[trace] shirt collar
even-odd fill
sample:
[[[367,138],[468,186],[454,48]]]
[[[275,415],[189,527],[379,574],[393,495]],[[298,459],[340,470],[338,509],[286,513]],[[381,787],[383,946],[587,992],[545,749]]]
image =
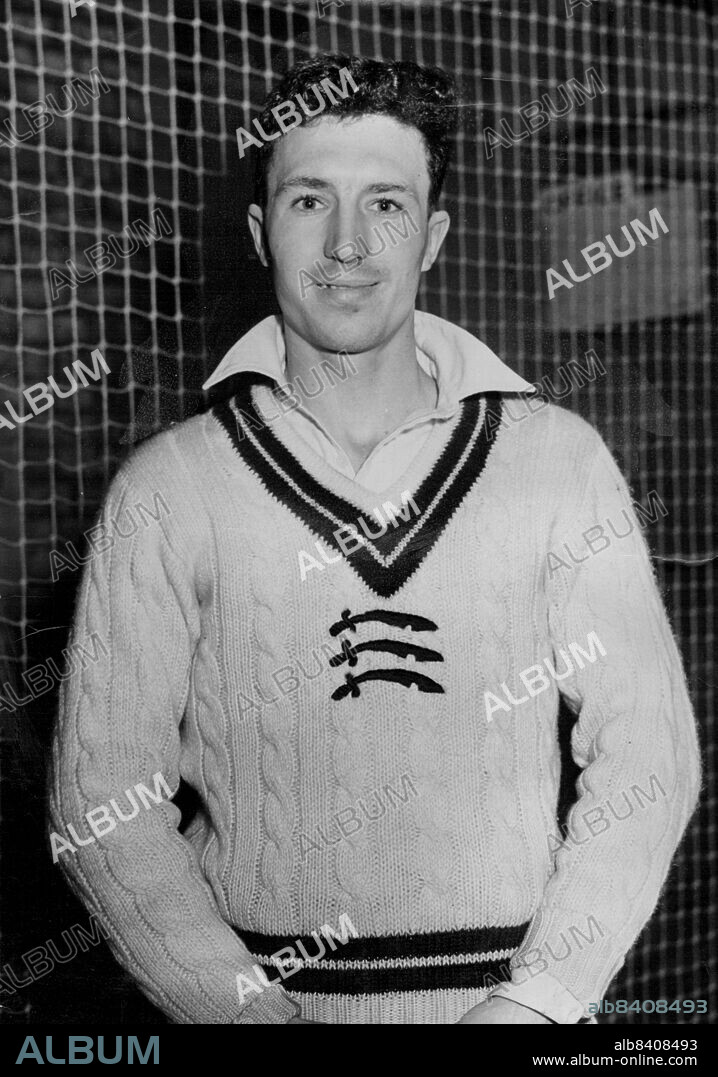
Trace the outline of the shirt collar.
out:
[[[453,323],[431,314],[417,310],[414,314],[414,329],[418,361],[426,370],[426,362],[422,360],[422,351],[431,363],[430,373],[436,377],[439,387],[438,408],[446,407],[476,393],[495,392],[535,392],[534,387],[509,368],[480,340]],[[256,325],[232,346],[202,388],[206,390],[232,375],[250,372],[266,376],[280,384],[285,378],[286,352],[282,320],[279,315],[271,315]]]

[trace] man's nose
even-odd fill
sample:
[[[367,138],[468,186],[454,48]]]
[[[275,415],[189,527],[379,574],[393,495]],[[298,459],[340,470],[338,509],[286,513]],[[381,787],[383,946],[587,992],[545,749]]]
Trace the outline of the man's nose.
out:
[[[346,268],[352,268],[362,262],[364,257],[361,246],[357,241],[361,233],[361,224],[358,214],[350,210],[337,210],[333,217],[325,239],[324,256],[329,260],[335,261]]]

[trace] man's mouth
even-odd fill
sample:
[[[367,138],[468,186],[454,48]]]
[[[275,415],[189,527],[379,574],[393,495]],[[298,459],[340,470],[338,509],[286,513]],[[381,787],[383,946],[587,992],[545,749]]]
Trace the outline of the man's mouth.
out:
[[[330,284],[320,283],[319,287],[324,289],[341,290],[346,290],[365,289],[375,286],[378,282],[374,282],[343,284]]]

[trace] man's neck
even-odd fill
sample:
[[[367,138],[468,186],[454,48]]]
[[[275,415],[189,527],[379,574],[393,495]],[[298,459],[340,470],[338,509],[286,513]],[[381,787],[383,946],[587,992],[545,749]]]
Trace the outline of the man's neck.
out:
[[[303,407],[346,452],[354,468],[358,470],[373,450],[385,437],[410,418],[430,411],[437,404],[437,387],[435,381],[417,362],[412,315],[391,340],[370,351],[350,354],[349,376],[330,385],[322,378],[323,391],[309,399],[299,388],[297,392]],[[311,374],[311,370],[319,370],[321,361],[336,360],[336,353],[319,352],[285,327],[287,353],[286,378],[294,385],[297,379],[312,392],[319,379]]]

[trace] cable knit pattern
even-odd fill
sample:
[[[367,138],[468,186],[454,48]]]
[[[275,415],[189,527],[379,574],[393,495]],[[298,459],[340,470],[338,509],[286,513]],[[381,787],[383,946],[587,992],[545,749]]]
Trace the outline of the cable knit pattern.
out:
[[[579,716],[573,736],[573,757],[583,769],[579,782],[580,800],[569,816],[569,830],[582,843],[557,850],[556,866],[516,964],[534,948],[548,955],[548,971],[580,1000],[599,999],[622,962],[623,955],[654,908],[675,842],[695,804],[698,785],[697,743],[680,658],[663,612],[646,545],[630,504],[626,483],[598,436],[583,425],[585,446],[580,455],[580,467],[567,474],[567,502],[553,529],[551,549],[565,556],[565,543],[582,564],[553,571],[547,585],[549,616],[556,664],[570,642],[584,639],[586,626],[597,633],[608,653],[605,659],[579,670],[561,683],[562,692]],[[588,914],[596,920],[603,937],[587,946],[573,945],[566,956],[561,956],[566,929],[572,924],[585,927]],[[591,555],[582,536],[588,532],[596,542],[595,526],[610,520],[616,527],[605,527],[612,545]],[[625,795],[637,787],[652,794],[647,805],[618,821],[615,816],[626,812]],[[588,826],[585,816],[601,808],[611,827],[598,826],[601,811]],[[650,787],[654,775],[665,795]],[[617,811],[606,812],[606,801]]]
[[[264,839],[261,860],[262,897],[257,909],[257,919],[276,918],[283,922],[292,915],[291,881],[293,872],[294,850],[292,836],[295,829],[294,792],[296,759],[293,741],[294,718],[292,704],[271,674],[287,665],[287,653],[277,627],[286,617],[295,620],[295,598],[277,586],[275,566],[281,555],[277,538],[276,523],[269,503],[260,502],[253,510],[253,527],[247,536],[250,583],[249,607],[254,617],[252,635],[258,680],[263,696],[275,700],[262,708],[260,724],[262,742],[261,771],[268,794],[264,800],[262,822]]]
[[[441,530],[417,568],[390,598],[381,598],[353,569],[350,555],[300,577],[299,551],[315,551],[316,534],[248,466],[213,413],[177,425],[141,446],[117,475],[105,504],[108,521],[123,503],[150,503],[159,491],[171,510],[86,565],[73,635],[80,642],[97,631],[109,651],[65,681],[53,750],[51,829],[67,838],[68,823],[87,836],[86,813],[115,799],[127,810],[124,791],[160,772],[174,794],[182,778],[197,791],[202,807],[184,834],[178,833],[179,810],[165,799],[59,860],[77,893],[108,929],[113,950],[153,1002],[178,1023],[285,1022],[301,1007],[307,1017],[338,1023],[452,1022],[486,996],[483,977],[468,985],[370,992],[292,991],[292,979],[239,1000],[237,974],[251,975],[254,958],[235,931],[304,937],[347,914],[362,940],[531,925],[513,959],[515,983],[539,951],[550,977],[582,1007],[600,998],[656,903],[670,860],[697,798],[699,757],[684,675],[625,483],[595,431],[572,414],[550,405],[525,422],[500,427],[483,469]],[[572,751],[581,768],[580,797],[568,821],[578,842],[552,850],[559,777],[556,729],[559,690],[577,714]],[[545,690],[487,721],[484,693],[526,695],[520,673],[548,658],[562,671],[562,654],[595,632],[606,651]],[[548,551],[585,550],[584,531],[626,511],[634,531],[576,566],[547,571]],[[382,640],[436,649],[444,661],[426,663],[362,649],[355,666],[330,667],[326,655],[341,653],[344,638],[353,644]],[[376,498],[315,458],[315,481],[358,507],[355,519],[383,501],[400,502],[401,484]],[[610,803],[622,814],[622,793],[649,786],[652,774],[666,793],[592,834],[585,815]],[[422,673],[443,689],[430,696],[394,679],[361,681],[359,693],[331,698],[346,676],[376,669]],[[379,610],[431,620],[436,632],[363,621],[333,637],[328,632],[347,609],[354,615]],[[397,791],[408,774],[416,794],[387,804],[386,785]],[[354,809],[363,826],[340,833],[334,816]],[[601,929],[592,942],[577,946],[571,928],[585,932],[590,917]],[[274,429],[287,448],[293,443],[280,418]],[[351,963],[351,939],[333,956]],[[379,790],[387,809],[370,820],[374,810]],[[459,417],[433,446],[444,448]],[[447,975],[459,959],[441,959]],[[319,847],[301,848],[307,834]]]

